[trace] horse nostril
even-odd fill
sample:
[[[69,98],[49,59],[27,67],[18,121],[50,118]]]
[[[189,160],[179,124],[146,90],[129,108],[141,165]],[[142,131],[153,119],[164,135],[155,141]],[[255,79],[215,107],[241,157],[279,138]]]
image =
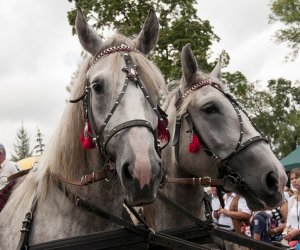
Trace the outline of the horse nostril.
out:
[[[127,178],[129,180],[133,180],[132,174],[130,172],[129,168],[130,164],[128,163],[124,163],[123,166],[123,171],[125,178]]]
[[[274,172],[270,172],[266,177],[266,184],[269,189],[272,190],[276,191],[277,189],[278,182],[277,177]]]

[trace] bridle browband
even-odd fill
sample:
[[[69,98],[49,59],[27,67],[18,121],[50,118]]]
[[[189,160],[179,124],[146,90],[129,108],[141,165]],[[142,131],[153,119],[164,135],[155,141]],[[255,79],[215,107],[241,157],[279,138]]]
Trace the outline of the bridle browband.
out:
[[[91,100],[92,94],[91,89],[91,85],[86,78],[85,90],[82,96],[73,100],[70,100],[71,103],[76,103],[82,100],[85,114],[85,126],[87,129],[87,123],[90,122],[91,134],[88,134],[86,128],[85,130],[86,136],[91,136],[98,150],[99,154],[103,157],[106,162],[114,160],[112,156],[108,155],[107,149],[106,149],[109,142],[116,134],[123,130],[133,127],[145,127],[150,130],[154,137],[156,150],[159,156],[161,151],[168,143],[168,142],[160,148],[160,142],[157,137],[157,131],[152,126],[150,122],[145,120],[139,119],[131,120],[118,125],[109,131],[107,135],[104,135],[104,131],[107,125],[121,101],[127,89],[129,83],[133,83],[140,88],[146,99],[157,117],[159,122],[165,123],[167,115],[162,110],[159,106],[155,106],[150,97],[137,71],[138,66],[134,64],[129,53],[131,52],[140,53],[137,49],[123,45],[115,47],[109,48],[97,54],[87,72],[88,73],[102,57],[117,52],[123,52],[125,63],[125,67],[121,69],[126,73],[125,81],[122,90],[113,106],[104,121],[102,125],[98,128],[94,119],[92,112]],[[168,131],[167,127],[164,128]]]
[[[231,184],[235,185],[241,181],[241,177],[238,173],[228,166],[228,162],[239,153],[254,143],[262,141],[268,143],[267,139],[261,132],[252,120],[248,114],[232,96],[228,93],[224,92],[220,86],[215,82],[208,80],[204,80],[194,85],[189,89],[182,95],[182,94],[179,88],[176,94],[176,103],[175,103],[177,111],[180,109],[183,102],[185,98],[191,94],[192,92],[205,86],[211,86],[219,91],[229,100],[237,114],[239,122],[240,128],[240,132],[238,141],[233,151],[227,156],[223,158],[220,157],[208,147],[203,138],[197,129],[193,120],[193,119],[188,110],[181,116],[176,116],[176,123],[174,136],[173,141],[173,146],[175,146],[175,155],[178,165],[179,163],[179,143],[181,126],[183,118],[185,119],[190,129],[186,132],[193,132],[197,135],[201,142],[204,148],[203,149],[205,152],[212,160],[219,170],[219,177],[224,177],[226,174],[231,177],[233,183]],[[259,135],[251,138],[244,142],[243,142],[244,129],[242,117],[240,111],[242,111],[247,117],[253,126],[259,134]]]

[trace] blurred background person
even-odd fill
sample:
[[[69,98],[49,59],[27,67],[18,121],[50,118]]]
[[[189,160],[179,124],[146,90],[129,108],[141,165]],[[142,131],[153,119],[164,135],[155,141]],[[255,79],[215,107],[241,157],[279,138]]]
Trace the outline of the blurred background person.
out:
[[[223,209],[222,207],[213,213],[213,217],[217,218],[218,220],[219,227],[224,229],[229,230],[242,234],[241,230],[244,224],[249,224],[249,222],[252,212],[248,207],[245,199],[229,190],[225,190],[224,201],[225,205]],[[239,250],[248,249],[232,242],[224,240],[224,245],[225,243],[226,250]],[[227,227],[222,227],[221,225],[225,225]]]
[[[258,241],[262,241],[267,243],[271,243],[271,240],[269,236],[270,223],[272,215],[271,211],[269,210],[265,210],[267,211],[262,211],[254,212],[251,220],[251,224],[250,227],[252,238]]]
[[[0,190],[6,186],[7,184],[7,177],[16,173],[19,171],[19,167],[18,167],[17,163],[10,161],[6,159],[6,151],[4,145],[0,143]]]
[[[286,226],[287,217],[288,209],[288,204],[287,200],[284,200],[280,206],[271,210],[272,215],[270,223],[269,235],[271,241],[281,242],[283,238],[283,236],[282,234]]]
[[[286,224],[284,240],[288,241],[290,246],[294,244],[294,243],[297,244],[299,239],[300,239],[300,168],[295,168],[290,171],[289,175],[291,186],[292,188],[293,186],[294,195],[289,198],[288,203],[287,222]]]
[[[217,211],[221,208],[220,201],[217,194],[217,188],[215,187],[211,187],[211,191],[210,196],[211,200],[212,212]],[[213,216],[213,219],[216,224],[218,221],[218,219]]]

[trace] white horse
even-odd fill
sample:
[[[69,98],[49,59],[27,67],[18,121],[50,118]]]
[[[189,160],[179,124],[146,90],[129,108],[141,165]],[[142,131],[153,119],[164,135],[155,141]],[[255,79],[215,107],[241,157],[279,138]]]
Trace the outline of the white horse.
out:
[[[29,174],[15,189],[5,207],[0,214],[0,249],[16,249],[21,235],[20,231],[25,214],[37,204],[33,213],[34,219],[31,225],[29,243],[30,245],[67,237],[84,235],[94,232],[116,228],[117,226],[111,222],[99,217],[80,206],[76,207],[83,200],[117,216],[122,216],[123,201],[126,196],[128,201],[137,205],[151,202],[155,199],[158,186],[161,181],[162,174],[156,132],[161,116],[157,107],[160,92],[165,88],[164,79],[158,68],[145,57],[155,45],[158,35],[159,24],[155,12],[151,10],[140,34],[133,40],[117,34],[103,42],[100,37],[87,23],[82,13],[78,11],[76,21],[76,28],[79,39],[83,47],[90,55],[85,58],[74,81],[71,96],[73,103],[68,103],[62,116],[61,120],[36,169]],[[79,187],[68,184],[72,182],[79,185],[99,180],[105,178],[111,181],[101,181]],[[92,149],[86,151],[83,147]],[[81,136],[82,146],[79,140]]]
[[[220,61],[209,75],[200,71],[195,58],[189,45],[185,45],[182,52],[182,66],[183,76],[177,89],[169,95],[164,105],[164,109],[169,116],[170,133],[175,145],[169,144],[162,154],[163,163],[167,170],[168,177],[187,178],[192,182],[192,177],[201,177],[208,176],[212,178],[224,178],[233,191],[245,197],[249,208],[253,210],[262,210],[277,206],[282,199],[282,193],[287,180],[283,167],[270,148],[267,142],[242,108],[233,98],[225,92],[225,87],[221,79],[221,66]],[[153,204],[144,207],[145,216],[150,226],[156,230],[172,228],[189,224],[193,222],[190,218],[184,216],[182,212],[163,201],[157,198]],[[186,209],[195,216],[203,218],[203,187],[199,185],[179,184],[167,183],[161,190],[170,200],[174,201]],[[195,183],[201,180],[195,178]]]

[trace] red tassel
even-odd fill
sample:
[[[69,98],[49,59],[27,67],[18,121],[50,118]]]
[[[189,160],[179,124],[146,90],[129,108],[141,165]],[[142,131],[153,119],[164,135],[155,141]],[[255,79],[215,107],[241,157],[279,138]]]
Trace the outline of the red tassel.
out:
[[[201,144],[198,137],[196,136],[198,135],[193,134],[191,142],[189,145],[189,152],[194,153],[198,152],[200,149],[201,148]]]
[[[158,128],[157,126],[158,132],[158,139],[159,139],[163,142],[168,141],[169,139],[169,134],[167,128],[168,124],[168,120],[169,119],[165,118],[161,121],[160,119],[158,122]]]
[[[92,131],[91,130],[90,124],[88,121],[87,131],[84,131],[87,129],[85,128],[80,137],[81,146],[85,149],[91,149],[95,148],[95,144],[92,139],[90,135],[91,135]],[[86,138],[85,136],[86,133]]]

